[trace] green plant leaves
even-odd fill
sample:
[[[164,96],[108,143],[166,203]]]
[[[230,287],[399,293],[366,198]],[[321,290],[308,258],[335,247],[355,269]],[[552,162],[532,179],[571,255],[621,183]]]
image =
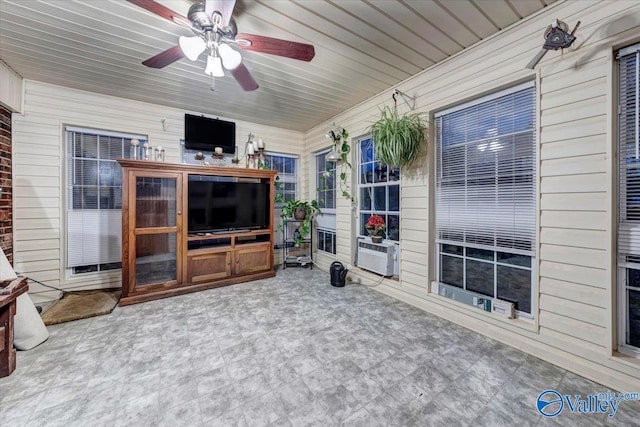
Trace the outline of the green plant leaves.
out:
[[[393,167],[408,166],[415,160],[419,151],[421,143],[425,138],[424,132],[425,128],[418,114],[407,114],[400,117],[395,110],[387,106],[381,111],[381,118],[370,127],[370,132],[374,141],[376,159],[383,163]]]

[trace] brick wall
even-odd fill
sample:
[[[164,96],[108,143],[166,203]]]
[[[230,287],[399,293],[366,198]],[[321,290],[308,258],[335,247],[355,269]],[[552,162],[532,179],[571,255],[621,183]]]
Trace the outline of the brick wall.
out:
[[[9,261],[13,264],[13,251],[12,196],[12,142],[11,115],[10,111],[0,106],[0,186],[2,189],[2,194],[0,198],[0,246],[3,250]]]

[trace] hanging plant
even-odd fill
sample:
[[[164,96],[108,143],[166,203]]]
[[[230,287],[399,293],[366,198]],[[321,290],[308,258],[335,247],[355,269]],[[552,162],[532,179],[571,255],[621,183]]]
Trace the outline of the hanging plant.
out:
[[[375,158],[382,163],[392,167],[409,166],[415,159],[420,149],[420,145],[425,139],[425,128],[418,114],[407,114],[399,116],[396,108],[392,108],[385,106],[381,113],[381,118],[370,127],[370,132],[375,144]]]
[[[331,139],[333,142],[333,152],[339,153],[340,159],[339,163],[340,169],[339,173],[336,165],[336,171],[341,195],[354,203],[354,199],[350,193],[350,188],[347,182],[347,168],[352,169],[351,165],[348,160],[348,156],[350,152],[350,147],[348,141],[348,137],[349,135],[346,129],[336,126],[334,122],[332,129],[327,133],[326,137]]]

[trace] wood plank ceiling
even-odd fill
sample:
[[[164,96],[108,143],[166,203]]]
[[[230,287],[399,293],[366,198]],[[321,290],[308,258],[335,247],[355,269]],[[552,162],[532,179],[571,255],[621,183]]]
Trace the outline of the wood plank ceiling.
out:
[[[141,66],[142,61],[176,44],[179,35],[192,35],[189,31],[124,0],[0,0],[0,59],[24,78],[187,110],[304,131],[491,35],[550,4],[556,0],[364,0],[332,1],[238,0],[234,13],[239,32],[263,35],[314,44],[316,57],[310,63],[242,50],[243,61],[261,86],[255,92],[243,92],[230,75],[216,79],[214,92],[210,90],[213,81],[203,73],[205,65],[204,55],[196,62],[183,59],[161,70]],[[162,4],[185,16],[193,1],[181,0],[157,0]]]

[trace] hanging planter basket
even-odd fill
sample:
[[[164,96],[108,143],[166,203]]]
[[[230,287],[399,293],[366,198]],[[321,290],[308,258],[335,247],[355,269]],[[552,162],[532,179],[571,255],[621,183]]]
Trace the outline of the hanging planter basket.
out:
[[[418,114],[407,114],[399,117],[396,109],[386,106],[381,112],[381,118],[370,127],[370,132],[375,144],[375,158],[382,163],[393,167],[410,166],[417,156],[419,152],[421,143],[425,140],[425,128]]]

